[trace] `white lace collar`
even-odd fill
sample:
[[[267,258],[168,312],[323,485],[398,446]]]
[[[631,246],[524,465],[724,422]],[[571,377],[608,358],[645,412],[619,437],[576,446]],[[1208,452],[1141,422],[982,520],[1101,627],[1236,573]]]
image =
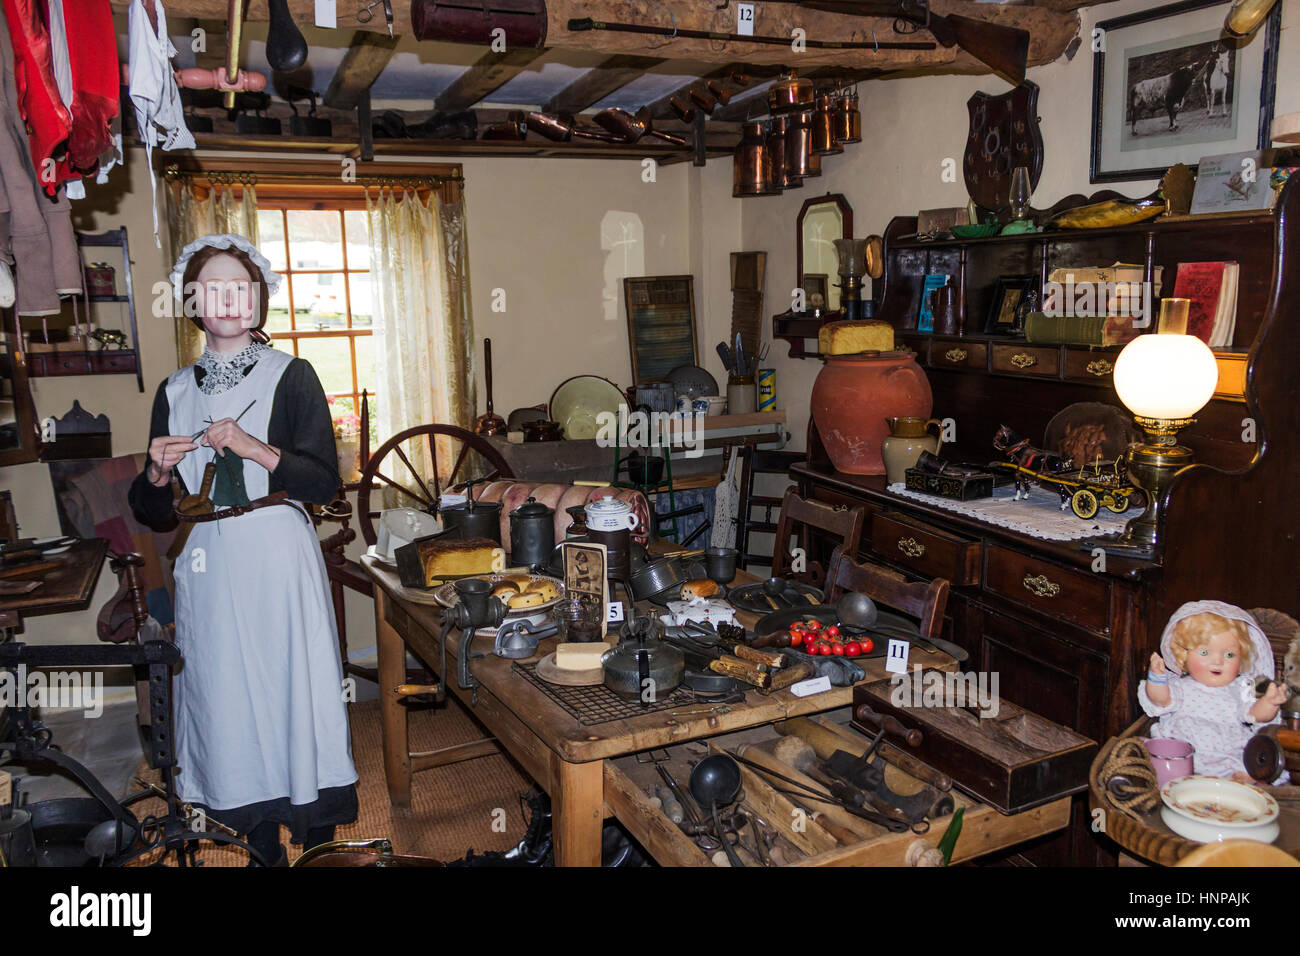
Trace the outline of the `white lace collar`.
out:
[[[206,347],[196,364],[205,373],[198,387],[203,394],[210,395],[220,394],[242,383],[248,368],[255,364],[270,347],[262,343],[254,342],[239,351],[230,355],[222,355]]]

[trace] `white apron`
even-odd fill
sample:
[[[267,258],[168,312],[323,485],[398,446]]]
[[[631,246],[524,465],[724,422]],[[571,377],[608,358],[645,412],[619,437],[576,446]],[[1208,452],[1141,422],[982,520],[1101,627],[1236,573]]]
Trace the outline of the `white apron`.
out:
[[[175,565],[177,646],[184,658],[175,681],[175,742],[179,766],[178,787],[181,798],[219,811],[287,797],[295,806],[315,802],[319,791],[356,782],[342,688],[341,661],[324,562],[313,526],[297,508],[274,506],[236,517],[193,525],[185,550]],[[265,443],[276,385],[293,356],[267,350],[240,384],[215,397],[202,394],[190,366],[168,378],[169,433],[190,436],[210,421],[236,417],[255,400],[238,424],[249,434]],[[216,456],[214,450],[202,445],[177,466],[189,493],[199,492],[204,466]],[[250,500],[267,495],[269,473],[259,463],[244,461],[244,482]]]

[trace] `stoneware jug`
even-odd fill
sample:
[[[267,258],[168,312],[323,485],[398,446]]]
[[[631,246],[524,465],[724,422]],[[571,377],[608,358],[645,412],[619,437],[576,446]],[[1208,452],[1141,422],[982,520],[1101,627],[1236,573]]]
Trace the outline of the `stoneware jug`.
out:
[[[942,443],[941,436],[928,433],[931,424],[942,430],[942,423],[937,419],[906,416],[885,418],[890,434],[882,440],[882,453],[888,484],[905,482],[907,468],[913,467],[924,450],[936,455]]]

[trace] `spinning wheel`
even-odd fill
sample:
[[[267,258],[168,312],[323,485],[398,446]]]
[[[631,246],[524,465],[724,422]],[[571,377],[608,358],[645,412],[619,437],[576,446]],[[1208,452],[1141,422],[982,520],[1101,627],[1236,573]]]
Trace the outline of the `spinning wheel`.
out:
[[[374,521],[383,509],[382,492],[386,486],[395,489],[402,498],[394,507],[409,507],[434,514],[442,491],[471,478],[497,479],[514,477],[513,471],[498,451],[483,438],[463,428],[439,423],[410,428],[395,435],[373,452],[366,464],[358,487],[357,516],[363,538],[368,546],[377,543],[377,533]],[[402,444],[426,438],[433,467],[431,482],[424,482]],[[454,462],[444,480],[438,477],[438,437],[446,438],[451,444],[451,453],[442,459]],[[476,452],[486,463],[488,471],[480,476],[461,472],[474,464],[470,452]],[[389,476],[397,471],[393,465],[399,461],[406,466],[408,477],[400,481]],[[370,503],[374,493],[375,507]]]

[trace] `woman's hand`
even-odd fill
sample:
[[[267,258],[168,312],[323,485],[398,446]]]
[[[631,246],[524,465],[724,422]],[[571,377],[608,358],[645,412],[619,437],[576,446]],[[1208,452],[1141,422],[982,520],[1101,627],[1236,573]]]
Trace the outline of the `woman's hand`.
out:
[[[198,447],[188,436],[158,436],[150,442],[148,453],[148,464],[146,468],[146,478],[156,487],[162,487],[170,481],[172,469],[183,459],[186,454]]]
[[[213,423],[207,430],[202,439],[202,443],[212,448],[223,457],[227,449],[245,459],[254,461],[262,465],[269,471],[273,471],[278,464],[280,455],[278,450],[262,442],[245,432],[233,418],[223,418]]]

